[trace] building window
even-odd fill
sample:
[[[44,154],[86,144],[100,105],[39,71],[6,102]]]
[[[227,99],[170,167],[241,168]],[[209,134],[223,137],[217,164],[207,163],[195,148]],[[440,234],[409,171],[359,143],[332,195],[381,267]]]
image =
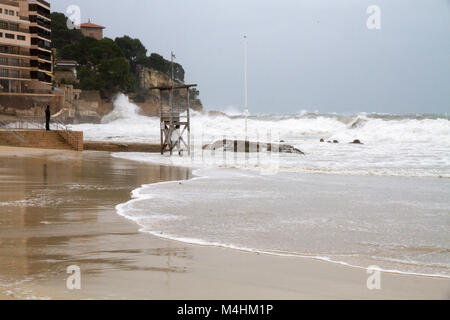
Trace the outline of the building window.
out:
[[[19,11],[17,11],[16,14],[17,17],[19,17]]]
[[[5,33],[5,37],[9,39],[15,39],[15,35],[13,34]]]
[[[20,76],[20,74],[18,70],[11,70],[10,74],[11,76],[11,77],[15,78],[19,78]]]
[[[13,10],[9,10],[9,15],[15,16],[14,15],[14,11]]]
[[[26,39],[26,37],[21,35],[18,35],[17,38],[19,40],[25,41]]]
[[[10,24],[10,30],[13,31],[19,31],[19,25],[17,24]]]
[[[8,58],[4,57],[0,57],[0,65],[8,65]]]
[[[20,64],[20,63],[19,59],[13,58],[11,58],[10,61],[10,65],[13,66],[19,66]]]
[[[0,34],[0,38],[3,37],[3,33],[1,31]]]
[[[8,29],[8,24],[5,22],[0,21],[0,29]]]
[[[0,69],[0,77],[8,77],[8,69]]]
[[[4,13],[3,12],[3,10],[4,9],[0,8],[0,14]]]

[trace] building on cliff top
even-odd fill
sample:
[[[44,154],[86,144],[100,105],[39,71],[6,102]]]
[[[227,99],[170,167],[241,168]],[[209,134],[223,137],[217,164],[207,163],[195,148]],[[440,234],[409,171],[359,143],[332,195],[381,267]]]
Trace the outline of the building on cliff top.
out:
[[[89,37],[95,38],[97,40],[102,40],[103,38],[103,31],[105,27],[95,24],[91,23],[90,19],[88,23],[82,23],[80,26],[81,31],[84,36]]]
[[[12,94],[37,92],[42,93],[50,93],[53,79],[52,70],[51,29],[50,6],[48,2],[41,0],[0,0],[0,93]]]

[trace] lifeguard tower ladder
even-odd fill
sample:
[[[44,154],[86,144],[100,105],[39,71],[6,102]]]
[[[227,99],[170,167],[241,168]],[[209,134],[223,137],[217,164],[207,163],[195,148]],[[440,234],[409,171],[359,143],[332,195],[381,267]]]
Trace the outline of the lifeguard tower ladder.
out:
[[[190,156],[191,152],[191,145],[190,132],[191,128],[190,123],[190,89],[197,86],[196,84],[190,84],[188,85],[177,85],[166,87],[157,87],[151,88],[159,90],[160,106],[160,126],[161,154],[163,155],[168,151],[172,157],[174,150],[181,156],[185,150]],[[182,97],[180,94],[177,102],[174,98],[174,93],[178,90],[186,90],[186,104],[182,103]],[[169,96],[169,100],[168,105],[164,105],[163,101],[163,92],[168,92]]]

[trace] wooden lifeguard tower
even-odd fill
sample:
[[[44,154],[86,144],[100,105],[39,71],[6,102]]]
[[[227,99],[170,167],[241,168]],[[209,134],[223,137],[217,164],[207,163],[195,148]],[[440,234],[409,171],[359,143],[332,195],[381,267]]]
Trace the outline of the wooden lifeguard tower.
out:
[[[161,150],[162,155],[168,152],[172,155],[175,150],[181,156],[184,151],[186,150],[190,156],[191,150],[191,144],[190,133],[191,129],[190,122],[190,89],[197,86],[196,84],[189,84],[187,85],[175,85],[168,87],[156,87],[152,88],[160,91],[160,128]],[[177,102],[174,98],[174,93],[178,90],[186,90],[186,104],[182,104],[181,97]],[[163,100],[163,92],[168,92],[169,96],[169,100],[168,105],[164,105]]]
[[[190,123],[190,92],[191,88],[196,87],[196,84],[175,84],[174,69],[174,59],[176,58],[173,52],[171,52],[171,71],[172,75],[171,80],[171,86],[159,87],[153,87],[152,89],[159,90],[160,106],[160,128],[161,150],[162,155],[167,152],[172,156],[175,149],[181,157],[183,151],[187,151],[189,156],[191,154]],[[174,99],[174,93],[181,90],[186,90],[186,104],[183,103],[182,95],[177,95],[180,99]],[[168,104],[164,106],[163,93],[168,91]]]

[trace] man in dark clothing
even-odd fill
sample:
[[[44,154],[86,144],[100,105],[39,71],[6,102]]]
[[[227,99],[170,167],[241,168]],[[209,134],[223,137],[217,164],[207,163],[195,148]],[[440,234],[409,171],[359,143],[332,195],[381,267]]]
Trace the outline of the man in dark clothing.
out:
[[[47,106],[47,107],[45,111],[46,119],[46,130],[49,131],[50,129],[50,119],[51,115],[50,110],[50,106]]]

